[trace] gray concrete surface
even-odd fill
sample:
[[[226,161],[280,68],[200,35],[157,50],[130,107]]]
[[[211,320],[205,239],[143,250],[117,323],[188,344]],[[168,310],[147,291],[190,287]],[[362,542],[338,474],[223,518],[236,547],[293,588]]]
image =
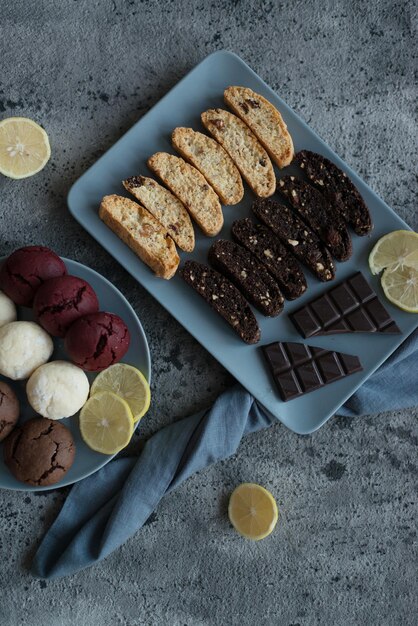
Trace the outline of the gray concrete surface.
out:
[[[0,178],[0,254],[29,243],[43,243],[94,268],[118,285],[139,313],[150,342],[154,366],[153,405],[141,432],[145,437],[163,425],[210,403],[233,379],[73,221],[66,208],[66,194],[71,184],[183,75],[210,52],[224,48],[237,52],[404,218],[416,229],[417,159],[417,13],[415,4],[399,0],[348,1],[343,0],[199,2],[98,0],[3,2],[0,23],[0,117],[24,114],[45,125],[52,141],[52,161],[40,175],[18,183]],[[46,583],[32,578],[26,570],[34,550],[62,504],[67,491],[55,491],[45,494],[0,493],[0,618],[1,626],[232,625],[413,625],[417,614],[417,409],[356,419],[334,418],[316,434],[302,439],[280,425],[245,439],[235,457],[198,474],[164,500],[146,527],[122,548],[97,567],[64,580]],[[245,543],[229,526],[225,511],[228,494],[240,481],[259,481],[275,494],[283,516],[275,534],[260,544]]]

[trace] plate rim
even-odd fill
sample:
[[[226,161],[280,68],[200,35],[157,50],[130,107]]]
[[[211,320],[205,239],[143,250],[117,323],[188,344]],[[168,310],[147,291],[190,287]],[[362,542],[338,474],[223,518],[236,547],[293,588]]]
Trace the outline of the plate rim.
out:
[[[152,370],[152,366],[151,355],[148,342],[147,337],[141,322],[136,312],[130,303],[121,291],[108,279],[96,270],[78,261],[60,256],[64,263],[71,263],[86,269],[95,275],[105,284],[107,288],[111,287],[113,291],[117,292],[125,306],[129,309],[136,322],[139,332],[145,345],[145,358],[148,370],[147,375],[143,374],[151,386]],[[104,460],[96,468],[74,480],[70,481],[65,481],[65,474],[62,480],[52,485],[35,487],[24,483],[18,486],[5,486],[0,483],[0,489],[12,491],[31,492],[49,491],[69,487],[94,474],[105,466],[115,458],[119,453],[112,455],[104,455]],[[0,265],[8,256],[8,255],[0,256]],[[134,426],[134,431],[137,429],[141,421],[140,419]]]

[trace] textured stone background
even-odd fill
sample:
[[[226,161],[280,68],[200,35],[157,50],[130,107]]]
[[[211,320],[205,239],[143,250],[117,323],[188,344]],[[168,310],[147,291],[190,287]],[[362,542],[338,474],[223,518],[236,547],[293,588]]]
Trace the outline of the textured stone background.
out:
[[[152,349],[154,403],[141,432],[147,435],[172,420],[207,405],[232,382],[231,377],[83,231],[67,212],[65,198],[70,185],[179,79],[211,51],[224,48],[237,52],[404,218],[416,229],[417,159],[417,13],[415,4],[399,0],[348,1],[344,0],[208,2],[93,0],[17,2],[2,0],[0,27],[0,116],[21,115],[32,117],[46,126],[52,145],[52,158],[45,170],[34,178],[17,183],[0,178],[0,255],[26,244],[41,243],[93,267],[119,286],[139,313]],[[0,495],[0,623],[4,626],[226,625],[413,625],[417,614],[416,466],[418,410],[353,419],[334,418],[313,436],[300,438],[280,425],[245,439],[236,456],[195,476],[163,502],[144,529],[98,567],[60,581],[46,583],[32,578],[26,571],[35,547],[64,501],[65,490],[31,495],[3,491]],[[247,543],[233,532],[224,513],[228,495],[235,485],[246,480],[261,482],[276,495],[283,517],[276,533],[260,544]]]

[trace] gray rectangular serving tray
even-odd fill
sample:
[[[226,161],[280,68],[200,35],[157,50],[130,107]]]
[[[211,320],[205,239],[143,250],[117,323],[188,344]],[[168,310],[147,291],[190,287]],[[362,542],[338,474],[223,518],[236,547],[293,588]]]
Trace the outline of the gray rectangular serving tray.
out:
[[[296,433],[307,434],[319,428],[389,356],[418,325],[418,316],[403,312],[387,302],[381,289],[379,278],[371,276],[367,261],[372,245],[383,235],[394,229],[410,229],[263,81],[235,54],[221,50],[207,57],[187,75],[147,113],[74,184],[68,196],[68,206],[75,219],[213,355],[268,411]],[[157,151],[174,152],[169,138],[175,126],[189,126],[201,131],[200,113],[208,108],[223,107],[223,90],[230,85],[246,85],[269,99],[280,111],[293,138],[296,151],[304,148],[318,152],[332,160],[347,173],[358,187],[370,209],[375,227],[370,237],[358,237],[353,234],[353,256],[347,263],[337,263],[337,276],[332,284],[322,284],[307,272],[308,292],[294,302],[286,302],[284,311],[278,318],[266,318],[255,312],[261,328],[261,342],[256,346],[249,346],[243,343],[220,317],[177,275],[169,281],[157,278],[142,261],[100,221],[98,214],[100,199],[107,194],[127,195],[120,181],[132,175],[150,175],[146,165],[147,158]],[[281,401],[265,363],[260,346],[275,341],[303,341],[287,317],[289,313],[358,270],[362,271],[377,292],[402,331],[402,335],[352,334],[312,338],[304,343],[358,355],[361,359],[363,371],[289,402]],[[255,197],[247,186],[244,198],[239,205],[224,208],[225,225],[218,237],[230,238],[231,221],[251,214],[250,207]],[[206,263],[208,250],[213,240],[205,236],[196,228],[196,248],[192,254],[181,253],[181,264],[188,258]],[[281,173],[295,171],[291,165]]]

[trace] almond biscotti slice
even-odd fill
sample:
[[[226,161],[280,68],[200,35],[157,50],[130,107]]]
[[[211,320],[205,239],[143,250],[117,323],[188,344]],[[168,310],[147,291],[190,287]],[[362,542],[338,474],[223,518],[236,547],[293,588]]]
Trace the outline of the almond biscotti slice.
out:
[[[191,128],[177,127],[172,134],[172,145],[180,155],[198,169],[212,186],[224,205],[235,205],[243,199],[244,191],[241,176],[236,166],[228,154],[220,144],[210,137],[195,131]]]
[[[228,153],[237,166],[243,177],[257,196],[265,198],[274,194],[276,187],[276,181],[272,163],[267,153],[250,129],[241,119],[225,110],[217,108],[208,110],[201,115],[202,123],[209,132],[221,145]]]
[[[136,253],[141,260],[145,263],[161,278],[169,279],[175,274],[180,260],[174,242],[161,225],[145,208],[133,201],[117,195],[108,195],[102,199],[99,210],[99,215],[102,221],[125,243]]]
[[[250,128],[267,151],[275,163],[281,168],[290,164],[294,155],[294,149],[292,139],[287,129],[287,127],[280,113],[267,99],[248,88],[236,86],[230,86],[224,92],[224,99],[226,103]]]
[[[223,225],[223,218],[222,209],[217,195],[200,172],[181,158],[164,152],[157,152],[146,161],[149,167],[178,198],[185,206],[202,231],[209,236],[214,236],[219,233]]]
[[[180,200],[165,188],[149,177],[139,176],[133,176],[123,181],[124,188],[131,193],[163,226],[168,232],[177,245],[183,250],[187,252],[193,251],[195,244],[195,239],[194,232],[190,217],[186,209]]]

